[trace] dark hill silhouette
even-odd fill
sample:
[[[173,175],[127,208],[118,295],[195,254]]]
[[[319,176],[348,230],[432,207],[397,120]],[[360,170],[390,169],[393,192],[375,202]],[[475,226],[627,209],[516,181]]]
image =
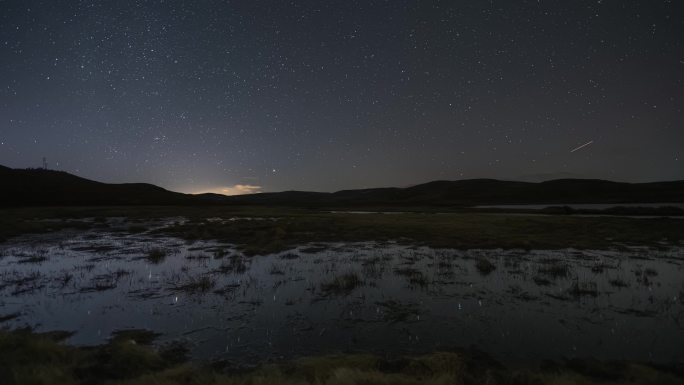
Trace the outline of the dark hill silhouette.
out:
[[[140,183],[110,184],[93,181],[60,171],[40,169],[12,169],[0,165],[0,206],[13,206],[80,205],[183,205],[236,204],[308,207],[415,207],[426,206],[443,207],[447,206],[462,207],[478,205],[525,204],[553,204],[604,203],[608,204],[678,202],[684,202],[684,181],[644,183],[625,183],[586,179],[561,179],[538,183],[479,179],[452,181],[436,181],[405,188],[378,188],[340,191],[332,193],[289,191],[274,193],[263,193],[229,197],[217,194],[204,194],[194,195],[171,192],[155,185]]]
[[[142,183],[110,184],[93,181],[60,171],[41,169],[12,169],[3,166],[0,170],[0,204],[7,206],[84,205],[170,205],[188,203],[193,199],[188,195],[169,191],[154,185]]]
[[[624,183],[599,180],[577,179],[563,179],[538,183],[494,180],[490,179],[474,179],[455,181],[436,181],[405,188],[385,188],[354,190],[345,190],[333,193],[315,193],[293,192],[237,196],[227,198],[235,202],[255,204],[290,204],[314,206],[388,206],[459,206],[521,204],[556,204],[601,203],[611,204],[677,202],[684,202],[684,181],[645,183]]]

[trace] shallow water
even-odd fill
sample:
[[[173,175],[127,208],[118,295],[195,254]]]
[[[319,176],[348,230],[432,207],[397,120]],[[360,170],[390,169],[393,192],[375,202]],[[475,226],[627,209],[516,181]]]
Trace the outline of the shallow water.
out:
[[[277,255],[244,257],[230,245],[204,241],[191,243],[168,237],[100,230],[84,232],[66,232],[17,238],[0,245],[0,317],[18,313],[0,324],[4,327],[32,326],[40,330],[75,330],[70,342],[78,344],[101,344],[115,329],[142,328],[164,333],[159,342],[179,341],[187,345],[195,357],[227,360],[246,365],[283,358],[331,352],[375,352],[388,355],[428,352],[441,349],[475,347],[505,361],[569,357],[588,357],[672,362],[684,359],[684,249],[660,251],[636,248],[629,252],[564,250],[558,251],[446,250],[373,243],[306,245]],[[146,258],[152,249],[163,249],[169,254],[156,264]]]

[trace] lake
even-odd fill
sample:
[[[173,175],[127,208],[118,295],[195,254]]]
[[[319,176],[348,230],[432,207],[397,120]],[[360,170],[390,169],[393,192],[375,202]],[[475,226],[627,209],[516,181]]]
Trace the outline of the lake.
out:
[[[131,225],[120,218],[109,218],[107,230],[69,231],[17,237],[0,245],[0,318],[2,327],[32,326],[38,330],[75,330],[69,342],[87,346],[105,341],[115,331],[125,329],[148,329],[162,334],[158,343],[183,343],[195,358],[210,360],[220,359],[246,365],[308,355],[338,352],[371,352],[387,355],[430,352],[441,349],[475,347],[505,362],[577,357],[682,362],[684,354],[684,250],[673,246],[663,250],[636,247],[606,251],[578,250],[454,250],[371,242],[306,244],[274,255],[246,257],[229,244],[206,241],[189,242],[146,232],[131,234],[125,230]],[[162,227],[182,217],[146,224],[147,228]]]

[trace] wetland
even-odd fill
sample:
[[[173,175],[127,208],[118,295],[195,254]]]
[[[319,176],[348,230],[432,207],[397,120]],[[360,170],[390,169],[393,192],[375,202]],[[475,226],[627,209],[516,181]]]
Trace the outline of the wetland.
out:
[[[183,360],[222,367],[211,376],[237,371],[245,376],[310,360],[332,359],[330,376],[348,360],[360,360],[374,370],[390,362],[429,362],[438,354],[452,354],[439,359],[467,361],[484,354],[491,376],[502,368],[535,367],[552,361],[559,365],[551,375],[533,371],[533,376],[584,376],[569,364],[588,359],[600,362],[623,362],[618,378],[635,365],[652,365],[647,380],[663,375],[657,367],[664,366],[677,384],[677,363],[684,362],[684,250],[681,220],[664,218],[607,218],[408,213],[360,215],[289,210],[264,211],[245,209],[202,210],[137,209],[52,209],[7,211],[18,226],[2,226],[7,238],[0,246],[0,320],[5,339],[40,339],[54,341],[54,331],[60,331],[60,349],[112,349],[127,335],[154,355],[182,352]],[[165,362],[151,371],[180,370]],[[502,378],[516,377],[506,371]]]

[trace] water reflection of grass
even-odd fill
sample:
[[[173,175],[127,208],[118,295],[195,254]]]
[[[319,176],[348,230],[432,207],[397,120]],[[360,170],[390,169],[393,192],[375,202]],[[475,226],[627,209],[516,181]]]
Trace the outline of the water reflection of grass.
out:
[[[175,385],[185,384],[226,385],[268,384],[279,385],[350,385],[486,384],[496,385],[577,384],[608,383],[658,385],[681,384],[684,378],[675,368],[627,362],[607,362],[575,359],[561,362],[546,361],[540,368],[528,367],[523,368],[507,367],[481,353],[467,351],[445,351],[414,357],[383,358],[368,354],[357,354],[310,357],[264,365],[250,370],[220,370],[212,366],[187,361],[184,347],[173,344],[157,349],[149,345],[156,336],[148,332],[128,331],[117,334],[104,345],[80,348],[60,343],[69,333],[52,333],[38,334],[25,330],[12,331],[0,331],[0,377],[6,385],[33,384],[97,384],[136,385],[140,384]]]

